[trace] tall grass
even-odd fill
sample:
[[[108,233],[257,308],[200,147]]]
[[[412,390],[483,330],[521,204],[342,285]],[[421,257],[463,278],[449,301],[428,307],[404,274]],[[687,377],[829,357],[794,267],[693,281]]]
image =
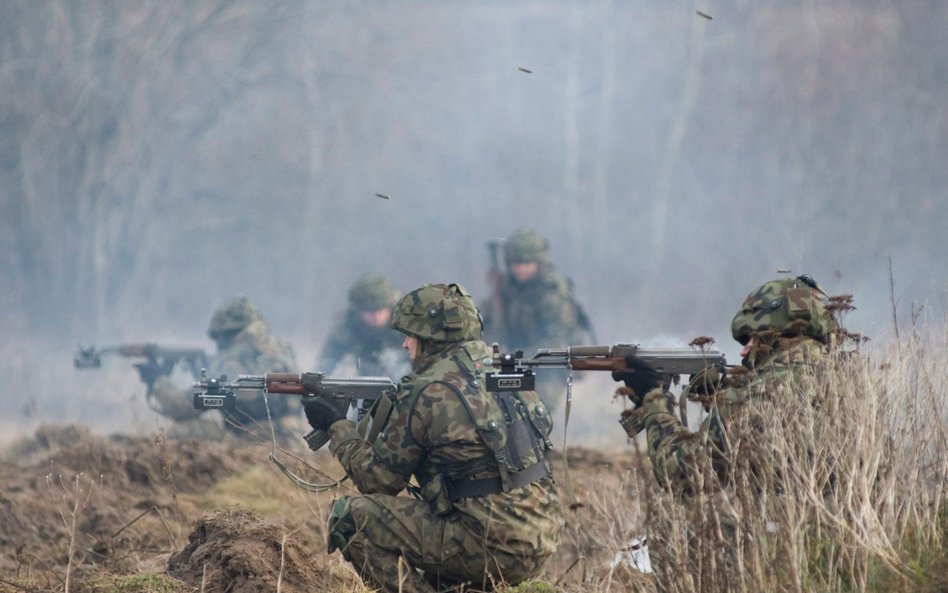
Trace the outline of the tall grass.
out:
[[[700,456],[690,477],[694,486],[692,494],[654,488],[648,502],[648,527],[659,589],[678,592],[713,591],[785,591],[790,592],[935,590],[946,585],[939,577],[945,566],[945,489],[948,482],[948,450],[946,398],[948,391],[948,334],[913,335],[910,339],[863,354],[840,353],[826,369],[811,369],[774,391],[768,415],[734,423],[729,432],[729,473],[723,480],[712,469],[708,458]]]

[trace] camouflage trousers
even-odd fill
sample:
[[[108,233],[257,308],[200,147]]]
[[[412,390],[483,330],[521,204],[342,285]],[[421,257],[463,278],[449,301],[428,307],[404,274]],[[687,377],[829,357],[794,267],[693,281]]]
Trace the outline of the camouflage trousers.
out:
[[[465,526],[458,516],[438,517],[430,508],[427,502],[407,497],[374,494],[362,496],[342,497],[336,501],[330,514],[330,551],[339,548],[345,559],[350,562],[366,584],[387,593],[433,593],[468,583],[471,588],[489,591],[496,583],[516,584],[537,574],[546,560],[547,555],[526,557],[493,550],[483,539]]]

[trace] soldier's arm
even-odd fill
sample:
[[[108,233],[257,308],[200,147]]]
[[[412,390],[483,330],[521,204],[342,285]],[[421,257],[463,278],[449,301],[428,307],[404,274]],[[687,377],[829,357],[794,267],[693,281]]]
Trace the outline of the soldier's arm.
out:
[[[377,493],[396,494],[403,490],[417,467],[424,457],[425,451],[419,444],[418,438],[424,439],[420,423],[412,421],[416,399],[400,392],[385,427],[374,443],[368,443],[359,435],[355,424],[348,420],[340,420],[330,427],[331,438],[330,450],[337,458],[360,492],[364,494]]]
[[[641,411],[643,418],[646,434],[648,453],[656,479],[664,486],[674,488],[690,489],[689,469],[695,467],[695,457],[702,445],[699,435],[691,432],[681,424],[679,418],[668,410],[667,395],[660,389],[653,389],[644,398]]]

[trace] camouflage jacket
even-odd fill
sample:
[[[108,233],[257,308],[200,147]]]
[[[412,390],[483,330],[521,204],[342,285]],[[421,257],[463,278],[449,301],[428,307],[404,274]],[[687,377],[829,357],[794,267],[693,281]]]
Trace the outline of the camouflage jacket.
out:
[[[518,282],[509,274],[505,275],[500,291],[503,310],[501,319],[497,319],[489,306],[481,307],[488,314],[485,325],[492,334],[489,338],[500,342],[505,349],[522,349],[527,353],[542,347],[560,347],[583,342],[584,332],[589,331],[589,323],[585,313],[575,298],[571,280],[544,265],[532,280],[522,283]]]
[[[435,361],[403,379],[387,423],[373,444],[363,441],[351,420],[338,421],[332,425],[330,448],[363,494],[380,493],[394,495],[405,489],[412,478],[417,481],[423,496],[439,514],[457,518],[476,536],[487,542],[489,547],[512,554],[530,556],[551,554],[557,546],[563,523],[562,511],[552,475],[511,491],[458,499],[447,509],[437,510],[438,484],[444,479],[497,477],[497,464],[459,397],[465,398],[478,421],[485,426],[490,420],[503,424],[503,416],[493,396],[484,390],[479,361],[490,356],[490,350],[481,340],[458,343],[442,352]],[[535,392],[522,392],[522,396],[534,407],[540,402]]]
[[[376,329],[366,327],[359,318],[357,312],[349,309],[342,318],[332,328],[323,346],[315,368],[320,371],[331,374],[339,363],[349,355],[353,358],[359,375],[400,377],[409,370],[406,356],[401,347],[404,336],[395,330],[388,327]]]
[[[757,461],[765,463],[766,451],[761,451],[754,439],[766,440],[766,435],[760,434],[765,423],[761,420],[773,411],[773,398],[790,394],[788,390],[804,376],[817,369],[826,359],[825,347],[815,340],[804,338],[766,358],[740,381],[717,392],[699,431],[691,433],[668,408],[667,396],[658,388],[647,394],[640,409],[647,436],[648,453],[655,475],[660,484],[686,491],[692,490],[688,471],[696,466],[698,455],[710,455],[711,464],[722,483],[728,483],[731,460],[728,450],[740,450],[762,455]],[[741,442],[748,439],[755,444],[745,444],[741,449]]]

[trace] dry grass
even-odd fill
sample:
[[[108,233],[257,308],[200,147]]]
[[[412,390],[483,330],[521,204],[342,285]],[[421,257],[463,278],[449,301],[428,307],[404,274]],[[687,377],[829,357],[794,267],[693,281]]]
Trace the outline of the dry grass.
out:
[[[773,399],[773,413],[765,417],[762,426],[736,426],[730,434],[751,435],[730,442],[730,482],[723,486],[708,464],[694,469],[695,496],[683,497],[657,489],[649,504],[653,550],[663,557],[656,563],[662,590],[681,592],[722,590],[735,591],[934,591],[943,585],[945,521],[948,469],[946,345],[946,336],[917,336],[891,348],[878,348],[867,357],[842,354],[828,371],[806,373],[799,382],[784,387]]]

